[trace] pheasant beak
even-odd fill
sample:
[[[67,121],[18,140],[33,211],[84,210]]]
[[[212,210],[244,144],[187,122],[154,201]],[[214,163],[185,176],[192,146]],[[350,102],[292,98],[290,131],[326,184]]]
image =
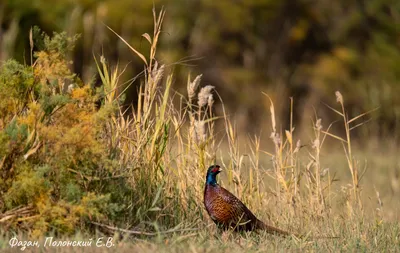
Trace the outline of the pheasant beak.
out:
[[[215,166],[211,166],[209,169],[211,173],[216,174],[220,173],[222,170],[220,167],[221,166],[216,165]]]

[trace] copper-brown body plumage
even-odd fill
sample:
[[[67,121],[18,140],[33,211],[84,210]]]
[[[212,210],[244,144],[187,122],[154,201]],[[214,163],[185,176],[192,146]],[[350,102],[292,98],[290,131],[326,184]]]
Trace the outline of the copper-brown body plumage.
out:
[[[240,231],[250,231],[259,229],[267,231],[269,233],[285,236],[289,235],[289,233],[265,224],[256,217],[240,200],[227,190],[216,183],[216,176],[221,170],[218,165],[213,165],[208,169],[204,194],[204,204],[207,211],[211,218],[216,224],[219,227],[223,229],[227,229],[231,228]]]

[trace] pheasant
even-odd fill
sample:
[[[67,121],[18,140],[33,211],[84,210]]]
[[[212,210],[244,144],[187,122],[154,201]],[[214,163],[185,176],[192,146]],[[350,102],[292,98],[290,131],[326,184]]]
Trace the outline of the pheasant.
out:
[[[259,220],[240,200],[227,190],[220,186],[216,181],[216,177],[222,170],[219,165],[213,165],[208,168],[204,193],[204,204],[207,211],[212,220],[216,223],[217,226],[225,230],[231,228],[237,231],[243,231],[264,230],[269,233],[284,236],[289,236],[290,233],[268,225]]]

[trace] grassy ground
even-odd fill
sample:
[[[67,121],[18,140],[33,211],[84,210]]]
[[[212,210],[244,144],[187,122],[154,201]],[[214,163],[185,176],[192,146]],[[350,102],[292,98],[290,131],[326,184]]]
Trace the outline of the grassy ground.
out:
[[[291,211],[290,205],[283,203],[274,203],[276,199],[273,194],[266,194],[266,203],[249,203],[261,219],[281,228],[306,237],[301,239],[294,236],[286,238],[279,237],[260,232],[235,233],[218,231],[210,219],[206,216],[202,217],[194,224],[183,222],[176,232],[166,234],[162,232],[149,236],[140,236],[114,235],[112,247],[97,247],[95,243],[90,247],[56,247],[44,246],[44,238],[39,239],[40,248],[26,248],[24,252],[111,252],[115,250],[119,252],[260,252],[339,252],[400,252],[399,193],[394,182],[395,166],[398,162],[397,154],[378,154],[371,151],[358,153],[358,157],[368,157],[368,168],[361,183],[363,210],[358,210],[349,216],[341,191],[342,183],[348,181],[350,177],[343,168],[347,166],[342,153],[329,153],[329,159],[323,159],[331,170],[337,170],[337,180],[332,187],[332,207],[329,212],[319,216],[310,214],[306,211],[307,207],[299,207],[300,211]],[[80,234],[70,237],[60,237],[54,236],[54,240],[87,241],[91,238],[97,239],[101,237],[108,238],[110,234],[103,234],[99,229],[95,236],[88,234],[84,235]],[[10,247],[9,242],[12,235],[4,233],[0,240],[0,248],[6,252],[20,252],[21,247]],[[226,182],[227,176],[223,175],[220,183],[234,191]],[[33,240],[22,233],[16,237],[21,240]],[[334,237],[339,238],[327,238],[313,239],[312,237]],[[301,212],[298,216],[290,212]],[[264,180],[268,185],[268,176]],[[189,231],[179,231],[183,228]]]
[[[373,222],[368,223],[355,221],[333,221],[333,224],[329,224],[339,237],[336,239],[299,239],[294,237],[286,238],[282,238],[263,233],[250,233],[234,234],[226,232],[221,235],[212,228],[188,233],[180,233],[166,236],[160,235],[153,238],[127,238],[120,240],[114,240],[114,245],[109,248],[105,246],[101,247],[94,245],[90,247],[57,247],[43,246],[43,238],[39,248],[26,248],[24,252],[134,252],[247,252],[349,252],[399,252],[400,248],[400,240],[399,236],[400,230],[398,224],[383,223],[377,224]],[[7,244],[7,239],[3,238],[0,243],[3,252],[21,252],[20,248],[11,248]],[[80,236],[66,239],[65,240],[87,240],[93,237],[84,237]],[[96,239],[102,237],[99,235]]]

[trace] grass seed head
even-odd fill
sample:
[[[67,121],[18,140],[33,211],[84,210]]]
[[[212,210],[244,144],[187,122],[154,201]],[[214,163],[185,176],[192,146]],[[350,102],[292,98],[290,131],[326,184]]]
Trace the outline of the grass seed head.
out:
[[[190,102],[192,101],[194,97],[201,80],[202,75],[198,75],[192,82],[189,82],[187,87],[189,100]]]
[[[212,108],[212,107],[214,103],[213,95],[211,93],[208,97],[208,107],[211,108]]]
[[[215,87],[210,85],[206,85],[208,86],[203,87],[200,91],[198,95],[198,104],[200,108],[208,104],[209,98],[209,96],[212,96],[211,92]]]
[[[343,104],[343,98],[342,94],[338,91],[335,92],[336,97],[336,101],[341,104]]]

